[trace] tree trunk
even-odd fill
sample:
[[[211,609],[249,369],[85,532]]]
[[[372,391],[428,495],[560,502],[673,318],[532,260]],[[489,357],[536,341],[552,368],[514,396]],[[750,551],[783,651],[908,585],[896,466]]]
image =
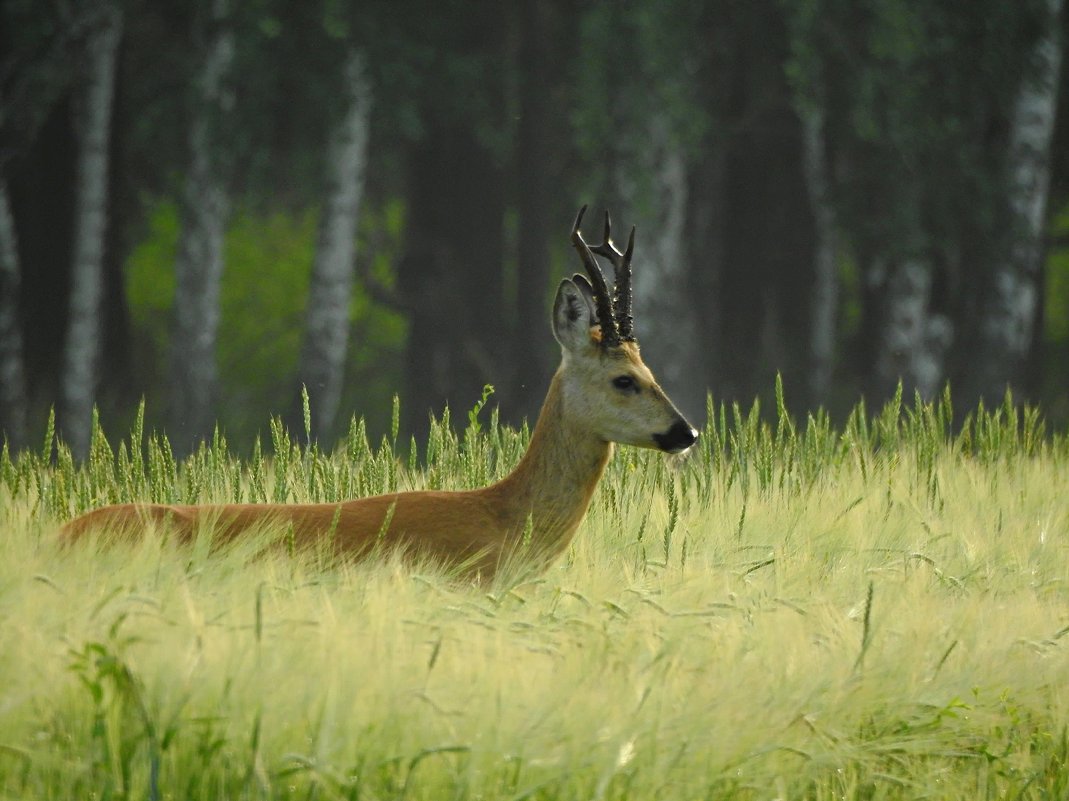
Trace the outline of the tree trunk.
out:
[[[810,342],[809,401],[812,406],[827,403],[835,364],[835,346],[837,329],[838,283],[836,268],[837,242],[835,216],[830,195],[823,110],[811,109],[802,113],[803,143],[803,166],[814,222],[814,279],[811,299],[812,309]]]
[[[711,390],[718,400],[723,397],[725,336],[723,288],[727,261],[727,219],[728,203],[727,186],[729,155],[728,114],[727,108],[732,74],[732,47],[736,40],[733,21],[723,13],[724,9],[706,6],[695,27],[706,54],[694,79],[696,104],[706,111],[709,125],[693,154],[689,181],[686,225],[689,272],[687,287],[690,308],[694,318],[696,351],[693,369],[705,394]]]
[[[698,327],[689,291],[690,270],[686,232],[688,193],[688,168],[682,146],[673,139],[666,119],[654,116],[650,122],[645,147],[632,158],[619,159],[614,179],[626,207],[617,219],[613,236],[619,248],[623,249],[632,223],[637,228],[633,278],[636,333],[647,359],[672,397],[690,419],[697,419],[704,409],[706,387],[703,376],[694,368],[698,358]],[[591,235],[600,241],[600,233],[591,225]]]
[[[1057,105],[1061,52],[1058,20],[1063,0],[1047,0],[1051,20],[1035,48],[1036,75],[1024,79],[1015,103],[1009,139],[1007,186],[1011,239],[1006,260],[992,271],[980,333],[982,342],[981,357],[975,366],[980,393],[990,401],[999,401],[1008,385],[1021,385],[1036,332],[1037,311],[1043,272],[1043,253],[1048,191],[1050,180],[1050,149]]]
[[[214,423],[217,377],[215,348],[219,321],[219,297],[223,263],[224,234],[229,207],[226,179],[226,146],[222,139],[233,102],[232,71],[235,54],[234,36],[228,24],[229,0],[211,0],[210,18],[203,26],[207,36],[194,94],[188,141],[190,159],[182,202],[182,222],[176,262],[176,282],[172,334],[170,434],[177,453],[186,454],[196,440],[209,434]]]
[[[882,398],[890,394],[900,380],[907,399],[916,391],[927,401],[937,396],[944,380],[946,354],[953,336],[953,327],[947,316],[931,311],[932,272],[930,266],[916,259],[897,262],[889,270],[878,264],[869,270],[868,279],[882,298],[882,319],[878,329],[880,333],[875,368],[877,382],[876,395]]]
[[[559,176],[553,168],[552,148],[555,120],[552,110],[550,71],[554,65],[549,4],[544,0],[524,0],[520,5],[519,85],[518,90],[519,116],[515,156],[518,192],[515,199],[518,215],[515,327],[512,336],[514,347],[512,361],[513,370],[511,398],[505,398],[510,418],[517,422],[521,416],[533,420],[537,416],[552,369],[543,333],[547,319],[547,293],[549,281],[550,243],[558,229],[551,227],[552,194]]]
[[[711,388],[718,399],[723,390],[723,365],[724,331],[722,302],[723,290],[723,273],[726,262],[726,232],[725,228],[727,159],[725,142],[722,136],[708,138],[692,173],[688,195],[688,235],[690,275],[687,286],[690,296],[688,305],[693,314],[696,327],[696,360],[693,366],[703,388]]]
[[[313,264],[306,316],[306,327],[297,378],[308,390],[312,415],[312,434],[318,439],[327,440],[331,434],[341,397],[349,329],[349,317],[358,215],[363,192],[372,101],[372,89],[366,73],[364,54],[354,48],[349,53],[345,66],[346,89],[344,114],[336,122],[328,137],[325,200],[319,227],[317,250]]]
[[[72,67],[80,64],[84,56],[84,47],[98,23],[101,5],[87,2],[64,5],[62,14],[56,14],[58,8],[47,8],[56,4],[37,4],[43,16],[33,24],[51,28],[50,34],[40,48],[32,49],[18,46],[19,36],[0,37],[0,63],[4,63],[2,107],[0,114],[0,161],[5,162],[15,154],[24,154],[34,146],[46,122],[63,103],[80,76],[78,69]],[[15,13],[10,16],[17,19],[22,15]],[[5,24],[12,25],[11,19],[6,19]]]
[[[723,272],[721,304],[726,337],[719,343],[723,373],[720,396],[748,404],[756,394],[770,395],[777,373],[783,376],[788,401],[807,393],[809,366],[813,283],[814,228],[803,165],[803,132],[784,66],[790,52],[782,4],[769,0],[752,3],[732,4],[728,18],[731,25],[732,44],[724,48],[725,98],[721,115],[726,136],[725,268]],[[761,41],[762,47],[747,46]]]
[[[74,95],[63,98],[42,126],[29,149],[5,165],[4,175],[17,237],[17,253],[21,268],[17,301],[20,315],[23,361],[29,410],[39,406],[56,405],[61,394],[63,364],[69,313],[75,213],[77,190],[78,140],[73,122]]]
[[[414,157],[405,253],[398,270],[399,293],[410,306],[410,323],[406,349],[403,415],[405,428],[420,435],[426,431],[429,411],[439,412],[447,400],[456,408],[467,409],[478,398],[485,383],[499,382],[502,375],[502,353],[505,337],[502,272],[504,179],[499,166],[471,128],[432,116],[428,120],[426,138]]]
[[[102,4],[98,23],[88,37],[85,82],[77,113],[79,145],[69,321],[65,343],[59,420],[65,437],[76,458],[83,459],[88,455],[100,352],[102,279],[108,202],[109,147],[117,55],[122,25],[121,13],[112,3]]]
[[[0,176],[0,439],[5,439],[14,448],[22,447],[26,442],[26,429],[27,399],[21,324],[18,312],[20,273],[16,229],[10,206],[6,183]]]

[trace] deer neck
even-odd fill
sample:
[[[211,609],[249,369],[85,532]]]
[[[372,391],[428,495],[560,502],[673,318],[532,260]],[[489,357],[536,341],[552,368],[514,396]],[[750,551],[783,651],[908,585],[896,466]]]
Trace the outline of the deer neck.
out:
[[[550,558],[557,555],[568,545],[588,507],[598,482],[612,453],[612,446],[592,433],[578,421],[569,416],[561,372],[557,372],[552,381],[526,453],[512,473],[500,482],[487,489],[499,505],[509,536],[516,536],[529,529],[531,544]]]

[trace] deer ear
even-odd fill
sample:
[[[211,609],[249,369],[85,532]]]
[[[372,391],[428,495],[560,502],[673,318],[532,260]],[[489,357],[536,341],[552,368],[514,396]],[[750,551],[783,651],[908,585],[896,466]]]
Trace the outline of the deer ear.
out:
[[[592,319],[596,312],[596,308],[593,288],[590,282],[586,276],[580,273],[575,273],[571,279],[581,291],[591,312]]]
[[[570,279],[564,279],[559,286],[554,304],[552,324],[554,335],[563,348],[570,350],[577,350],[591,343],[590,330],[593,318],[593,309],[584,292],[577,283]]]

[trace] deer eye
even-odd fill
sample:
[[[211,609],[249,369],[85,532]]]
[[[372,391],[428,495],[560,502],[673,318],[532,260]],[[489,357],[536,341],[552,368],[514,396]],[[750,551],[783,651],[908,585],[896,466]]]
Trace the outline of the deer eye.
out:
[[[613,386],[622,391],[629,391],[637,388],[634,379],[628,375],[622,375],[612,379]]]

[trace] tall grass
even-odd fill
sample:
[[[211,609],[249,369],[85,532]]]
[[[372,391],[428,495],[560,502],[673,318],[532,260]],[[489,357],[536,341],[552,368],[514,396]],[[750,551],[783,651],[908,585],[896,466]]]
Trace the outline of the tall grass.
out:
[[[0,789],[6,798],[690,799],[695,798],[1061,798],[1069,794],[1069,461],[1067,436],[1046,431],[1037,413],[1012,404],[977,410],[956,426],[949,395],[933,405],[897,398],[873,415],[859,406],[841,428],[821,414],[793,421],[778,389],[776,410],[709,404],[709,426],[685,460],[624,448],[615,456],[572,549],[537,581],[479,589],[392,562],[344,566],[240,543],[224,551],[176,547],[152,534],[128,545],[58,548],[54,539],[59,522],[95,505],[119,501],[330,501],[397,489],[477,486],[507,473],[529,439],[474,409],[458,437],[446,413],[419,447],[392,434],[372,444],[358,419],[334,453],[296,445],[278,422],[250,459],[235,458],[221,435],[178,464],[164,436],[135,429],[114,446],[96,429],[89,462],[78,466],[50,431],[39,452],[0,453]]]

